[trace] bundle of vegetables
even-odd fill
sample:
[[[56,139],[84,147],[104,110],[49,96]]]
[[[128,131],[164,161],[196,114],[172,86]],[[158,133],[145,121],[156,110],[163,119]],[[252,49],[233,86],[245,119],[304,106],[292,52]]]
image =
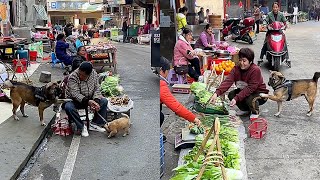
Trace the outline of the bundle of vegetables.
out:
[[[205,130],[203,127],[199,127],[195,125],[192,123],[189,124],[189,129],[191,134],[197,134],[195,135],[202,134],[203,134]]]
[[[123,90],[123,89],[119,84],[119,76],[109,76],[105,78],[105,79],[101,84],[101,91],[106,97],[110,97],[119,96]]]
[[[199,112],[210,114],[214,114],[227,115],[229,114],[229,112],[225,104],[221,99],[220,97],[217,97],[215,104],[206,103],[200,102],[200,100],[195,103],[194,106],[195,110]],[[209,100],[205,99],[201,100],[206,102],[210,100],[210,98],[209,96]],[[205,98],[207,98],[206,96]],[[205,108],[204,106],[205,104]]]
[[[197,162],[192,162],[185,164],[174,169],[175,173],[175,177],[174,175],[170,180],[191,180],[195,179],[198,175],[200,171],[202,164]],[[221,169],[220,167],[216,167],[212,164],[208,164],[201,178],[203,180],[222,180],[222,176]],[[243,176],[242,172],[240,171],[226,168],[226,172],[228,179],[229,180],[241,180]]]
[[[191,92],[195,94],[196,95],[201,91],[206,89],[206,85],[205,83],[197,82],[193,82],[190,86],[190,88]]]
[[[200,118],[202,125],[208,127],[212,127],[213,124],[215,119],[218,117],[221,124],[228,127],[239,127],[239,125],[243,122],[236,117],[237,116],[231,115],[222,115],[214,114],[212,115],[207,115],[201,118]]]

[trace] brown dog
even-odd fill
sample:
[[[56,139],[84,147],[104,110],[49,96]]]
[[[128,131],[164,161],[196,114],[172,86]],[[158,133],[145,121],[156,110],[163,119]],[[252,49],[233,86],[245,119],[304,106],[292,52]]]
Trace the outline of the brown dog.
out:
[[[64,100],[58,100],[58,98],[61,94],[62,92],[60,86],[59,87],[60,82],[51,82],[42,87],[37,87],[31,86],[21,82],[18,82],[7,80],[4,84],[6,88],[10,88],[10,95],[13,106],[12,112],[15,120],[19,120],[18,116],[16,115],[16,111],[20,105],[21,114],[22,112],[23,117],[29,117],[27,116],[29,115],[25,114],[24,107],[26,103],[38,107],[39,114],[40,120],[42,126],[47,125],[44,123],[43,114],[44,110],[53,104],[59,104],[64,102]]]
[[[305,97],[309,105],[310,110],[308,111],[307,116],[311,116],[314,108],[314,102],[316,97],[317,91],[317,85],[318,79],[320,76],[320,72],[315,72],[313,78],[311,79],[290,80],[286,80],[286,79],[282,73],[275,71],[270,71],[270,75],[268,85],[272,87],[274,90],[274,94],[272,95],[264,94],[260,94],[261,97],[269,98],[270,99],[277,102],[278,106],[278,112],[274,115],[278,117],[279,117],[282,109],[282,103],[285,101],[289,101],[298,97],[303,96]]]
[[[129,116],[126,114],[122,113],[122,115],[125,117],[122,117],[106,124],[104,127],[109,133],[108,138],[110,138],[114,136],[119,132],[122,131],[124,132],[123,137],[126,137],[124,136],[129,135],[130,125],[131,125]]]

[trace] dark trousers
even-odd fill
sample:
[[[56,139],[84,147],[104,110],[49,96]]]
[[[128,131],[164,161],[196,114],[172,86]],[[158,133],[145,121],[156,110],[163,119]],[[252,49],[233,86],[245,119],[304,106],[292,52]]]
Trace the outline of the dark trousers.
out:
[[[259,93],[254,93],[245,98],[243,101],[237,102],[237,107],[242,111],[251,111],[253,115],[254,114],[259,114],[259,105],[263,105],[267,100],[267,99],[260,97]],[[229,100],[231,100],[242,90],[238,89],[234,89],[236,90],[231,91],[228,95]]]
[[[123,43],[125,43],[128,35],[128,31],[126,30],[127,31],[123,31]]]
[[[188,68],[188,73],[190,77],[196,79],[194,80],[198,81],[198,79],[201,74],[200,66],[200,62],[198,58],[193,58],[195,59],[189,60],[190,64],[188,66],[189,70]]]
[[[160,127],[161,127],[163,123],[165,118],[163,113],[160,111]]]
[[[259,32],[259,30],[260,20],[256,20],[255,22],[257,30],[256,28],[256,34],[260,33]]]
[[[88,107],[86,106],[85,106],[80,103],[73,101],[71,102],[69,102],[65,103],[64,108],[68,117],[69,121],[75,123],[77,127],[77,129],[82,130],[84,125],[77,110],[78,109],[84,109]],[[102,117],[106,118],[107,110],[107,103],[108,103],[107,99],[103,98],[101,98],[99,103],[100,107],[100,109],[98,112]],[[106,122],[99,116],[96,114],[95,114],[93,119],[92,122],[100,126],[106,125],[105,124]]]

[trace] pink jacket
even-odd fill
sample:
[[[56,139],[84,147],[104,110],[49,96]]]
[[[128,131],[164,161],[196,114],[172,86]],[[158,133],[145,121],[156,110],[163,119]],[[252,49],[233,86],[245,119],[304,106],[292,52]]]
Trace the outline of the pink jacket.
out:
[[[187,42],[184,37],[180,35],[179,38],[179,39],[175,45],[174,49],[173,66],[182,65],[188,65],[188,59],[193,59],[194,57],[194,56],[186,54],[188,50],[193,51],[193,49],[190,44],[190,43]]]

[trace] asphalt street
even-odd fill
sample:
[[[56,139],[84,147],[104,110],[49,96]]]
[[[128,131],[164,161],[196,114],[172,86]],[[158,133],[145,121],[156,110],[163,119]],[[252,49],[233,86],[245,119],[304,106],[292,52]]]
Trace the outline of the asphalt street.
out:
[[[266,136],[262,139],[253,139],[248,137],[245,141],[245,153],[248,176],[250,180],[316,180],[320,177],[319,165],[320,143],[320,126],[319,97],[316,98],[314,113],[310,118],[306,116],[309,107],[304,97],[300,97],[296,99],[285,103],[284,102],[282,114],[280,118],[273,116],[277,111],[277,103],[269,100],[261,108],[261,117],[266,118],[268,122],[268,128]],[[286,65],[282,65],[280,69],[287,79],[311,79],[316,71],[319,71],[320,53],[318,48],[320,44],[320,22],[310,21],[291,26],[286,32],[286,37],[289,44],[289,54],[293,65],[290,69]],[[172,169],[177,166],[179,151],[173,151],[174,136],[180,132],[179,128],[184,127],[184,121],[179,120],[170,110],[165,109],[167,116],[163,129],[167,136],[169,141],[165,144],[166,154],[166,170],[162,180],[168,180],[173,174]],[[252,46],[243,42],[230,42],[230,44],[240,47],[249,47],[253,49],[255,53],[255,64],[259,57],[261,48],[266,34],[262,31]],[[265,60],[261,67],[265,83],[269,77],[268,62]],[[182,95],[177,95],[177,98],[183,103],[187,102],[187,97]],[[241,117],[246,128],[249,126],[249,117]],[[273,93],[272,87],[267,88]]]
[[[118,72],[120,76],[121,85],[124,87],[125,92],[134,102],[134,108],[131,112],[131,116],[132,126],[130,135],[126,137],[118,136],[111,139],[107,139],[106,133],[102,133],[89,131],[90,136],[85,138],[84,137],[72,139],[72,136],[65,137],[54,135],[49,139],[44,151],[39,157],[30,171],[26,179],[36,179],[53,180],[62,178],[61,174],[66,171],[66,164],[69,164],[73,160],[67,159],[70,148],[71,142],[79,142],[78,147],[73,154],[75,154],[74,164],[68,168],[71,170],[71,179],[117,179],[121,180],[126,179],[138,180],[145,179],[159,179],[159,147],[159,80],[157,76],[152,73],[150,66],[150,47],[130,44],[115,43],[117,50]]]

